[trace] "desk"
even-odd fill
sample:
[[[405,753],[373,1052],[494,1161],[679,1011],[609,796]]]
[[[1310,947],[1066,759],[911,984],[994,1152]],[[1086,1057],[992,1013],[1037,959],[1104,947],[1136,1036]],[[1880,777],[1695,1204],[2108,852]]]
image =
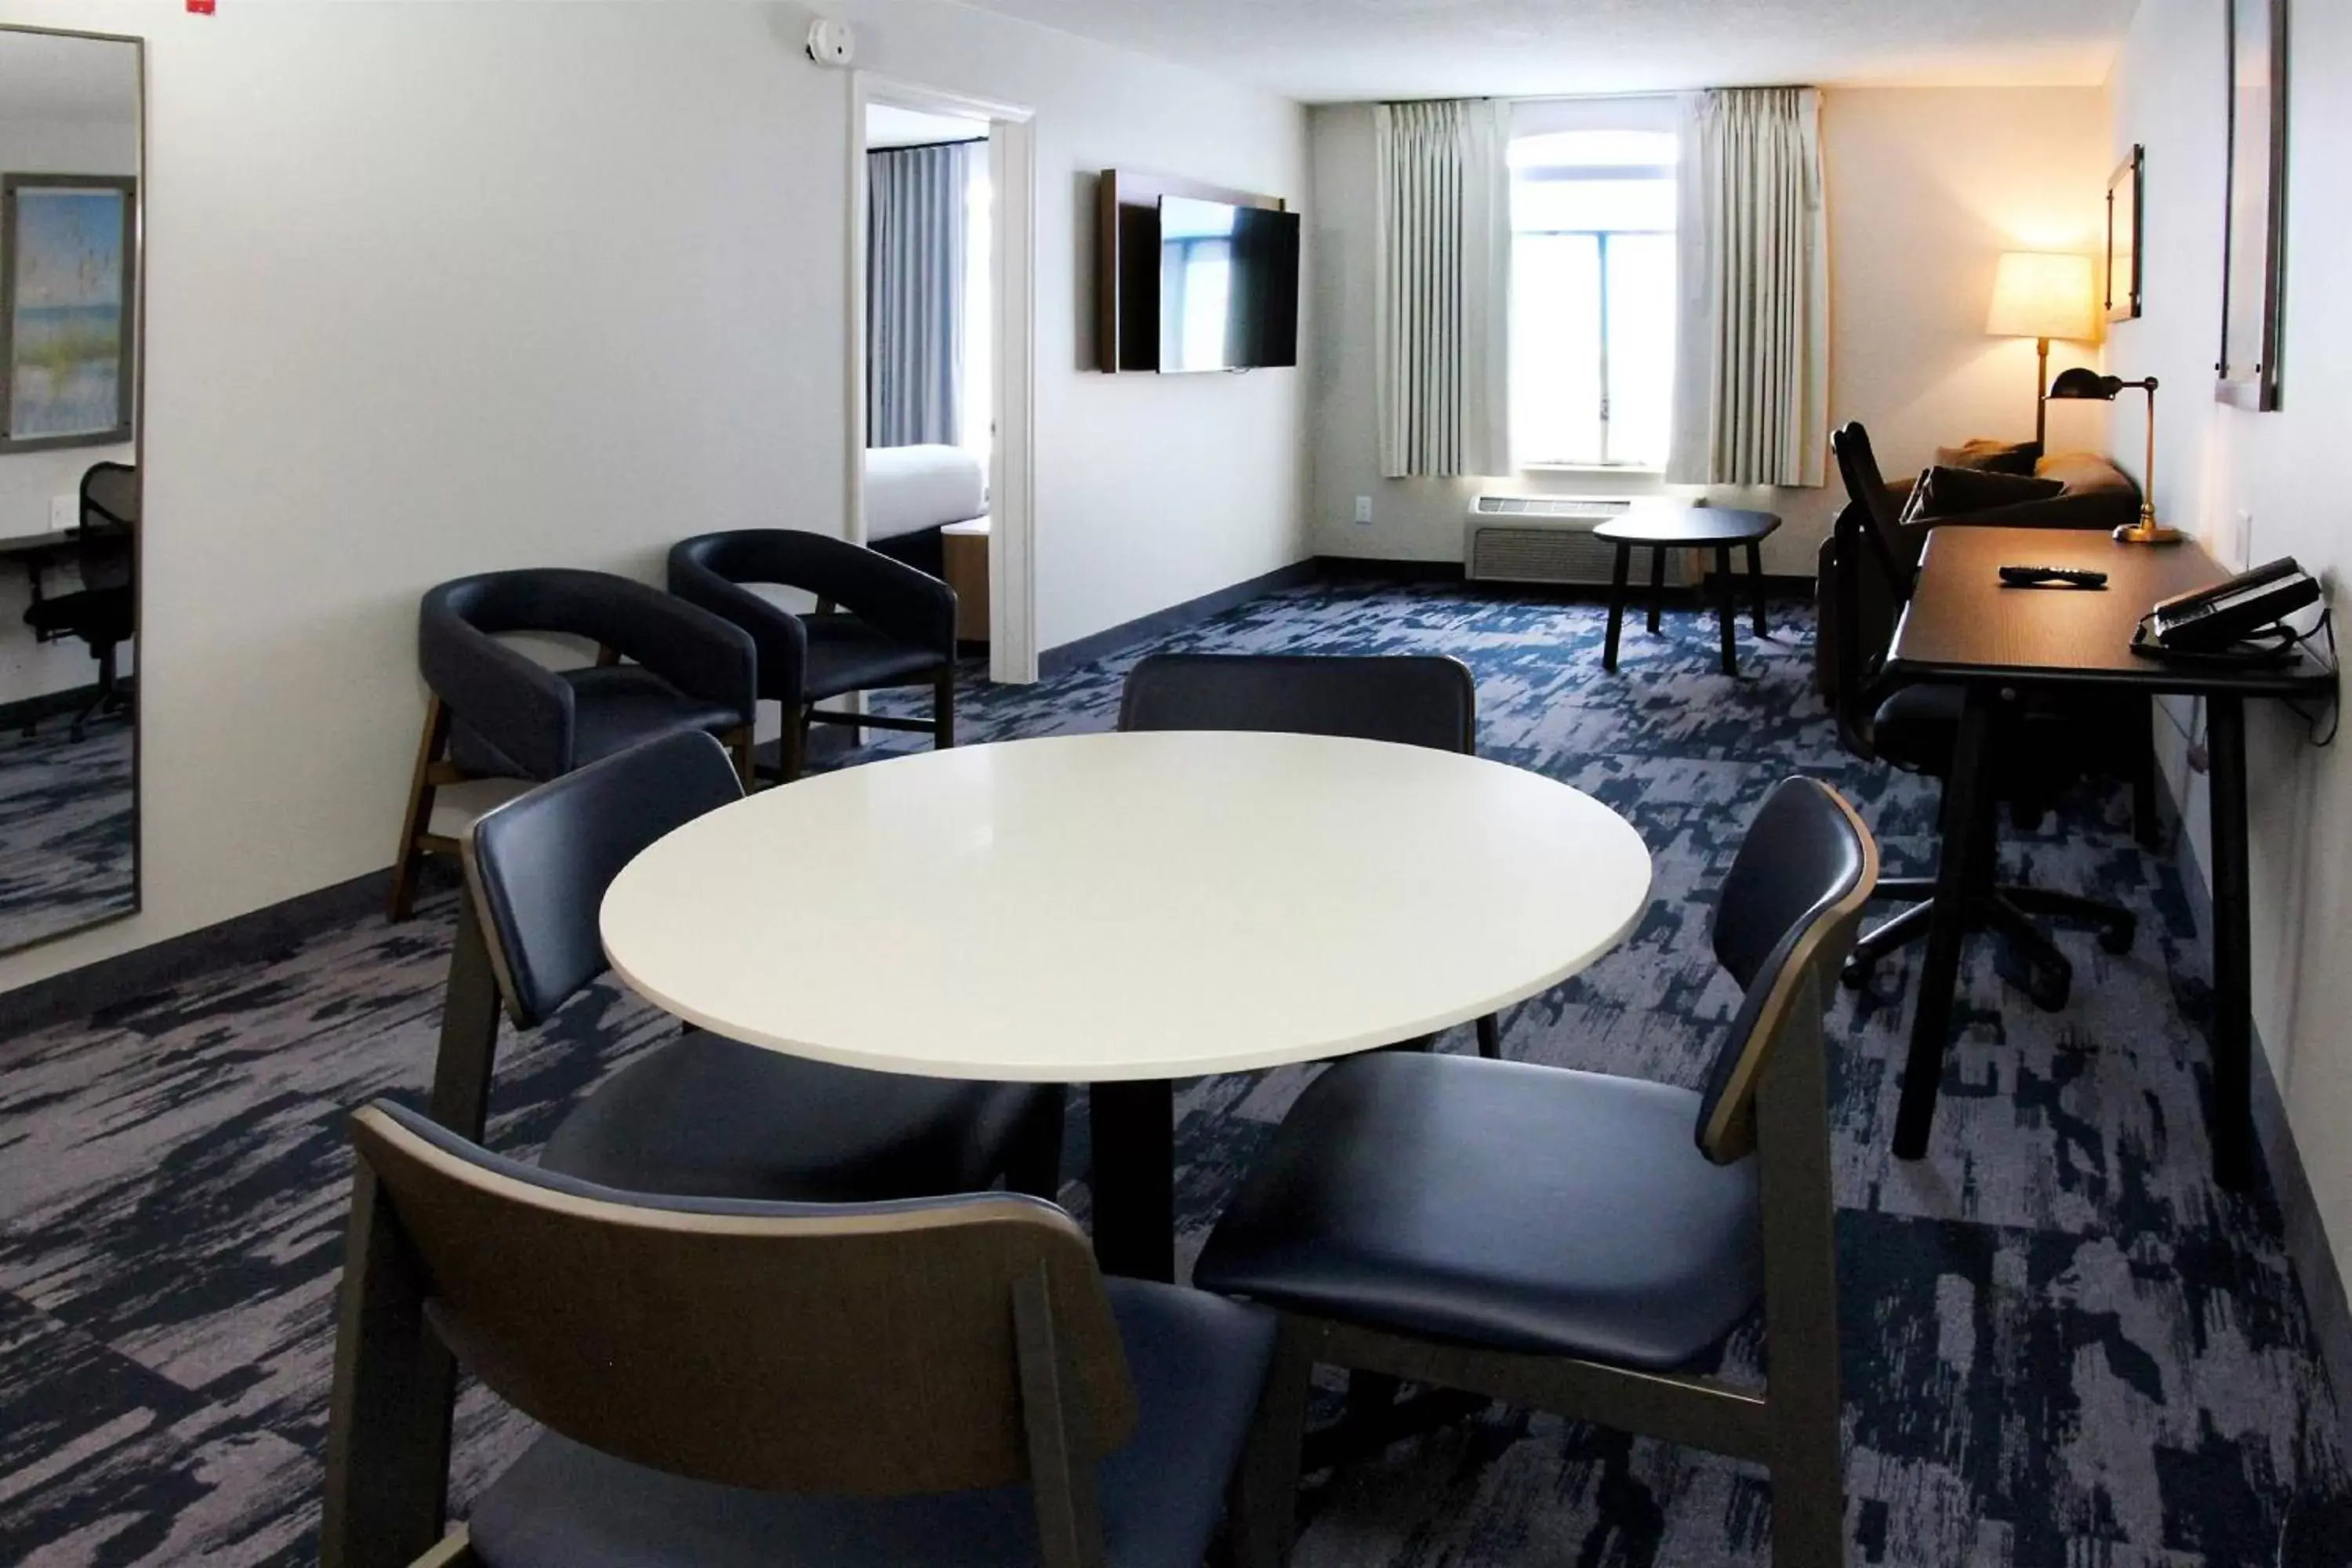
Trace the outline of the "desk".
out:
[[[1447,752],[1357,740],[1271,733],[1158,732],[1049,738],[922,752],[806,779],[722,808],[667,837],[621,871],[601,905],[602,939],[618,973],[651,1001],[716,1033],[779,1051],[869,1070],[980,1079],[1090,1083],[1096,1248],[1106,1270],[1166,1279],[1174,1274],[1172,1079],[1324,1059],[1430,1035],[1547,990],[1615,946],[1648,905],[1651,858],[1632,826],[1591,797],[1528,771]]]
[[[1985,778],[1990,721],[2006,691],[2096,689],[2203,697],[2207,704],[2212,828],[2214,1122],[2211,1131],[2216,1179],[2230,1187],[2244,1184],[2252,1170],[2252,1039],[2243,703],[2249,698],[2325,700],[2336,692],[2336,673],[2324,660],[2304,654],[2290,665],[2248,669],[2176,665],[2134,656],[2129,646],[2137,621],[2158,600],[2219,582],[2230,574],[2192,542],[2167,548],[2120,544],[2102,534],[2066,531],[1959,527],[1931,532],[1916,586],[1890,650],[1885,672],[1892,679],[1961,685],[1968,691],[1944,804],[1935,921],[1927,942],[1893,1147],[1901,1159],[1924,1155],[1936,1102],[1965,931],[1956,916],[1970,855],[1990,853],[1995,813]],[[2009,563],[2091,568],[2109,574],[2105,591],[2007,588],[1996,570]]]
[[[0,540],[0,561],[13,562],[24,569],[29,584],[29,606],[42,603],[44,573],[79,561],[81,552],[79,531]],[[52,641],[52,636],[36,632],[37,640]]]

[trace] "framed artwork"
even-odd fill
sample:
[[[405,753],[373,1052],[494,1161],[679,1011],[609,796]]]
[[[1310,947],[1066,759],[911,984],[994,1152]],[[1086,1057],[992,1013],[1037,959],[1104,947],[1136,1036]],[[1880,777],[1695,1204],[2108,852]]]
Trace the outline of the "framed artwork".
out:
[[[13,174],[0,176],[0,452],[122,443],[131,438],[134,351],[135,181],[130,177]]]
[[[2106,195],[2106,235],[2105,280],[2105,318],[2111,322],[2137,319],[2142,314],[2142,212],[2144,187],[2145,148],[2135,144],[2127,160],[2111,174]]]
[[[2287,130],[2287,0],[2227,0],[2229,110],[2230,121],[2224,303],[2217,397],[2249,410],[2270,411],[2280,406],[2282,336],[2284,284]]]

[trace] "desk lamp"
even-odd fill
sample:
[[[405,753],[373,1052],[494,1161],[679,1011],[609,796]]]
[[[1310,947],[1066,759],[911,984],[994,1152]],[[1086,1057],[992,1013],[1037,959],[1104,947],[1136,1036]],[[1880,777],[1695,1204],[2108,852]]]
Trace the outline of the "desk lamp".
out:
[[[2093,258],[2086,255],[2011,251],[2000,258],[1986,331],[1990,335],[2036,339],[2038,342],[2036,444],[2045,446],[2049,349],[2052,339],[2090,342],[2097,340],[2098,321]]]
[[[2138,524],[2116,528],[2113,537],[2121,542],[2147,544],[2179,543],[2185,536],[2179,531],[2158,524],[2152,496],[2154,452],[2154,400],[2158,383],[2155,377],[2131,382],[2078,366],[2063,372],[2049,390],[2048,396],[2054,399],[2112,401],[2126,388],[2142,389],[2147,395],[2147,463],[2142,475],[2143,499]]]

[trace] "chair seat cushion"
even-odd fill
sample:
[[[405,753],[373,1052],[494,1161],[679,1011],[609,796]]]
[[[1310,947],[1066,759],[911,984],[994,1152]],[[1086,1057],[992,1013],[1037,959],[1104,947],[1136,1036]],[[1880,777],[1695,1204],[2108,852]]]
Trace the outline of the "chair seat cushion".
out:
[[[803,681],[805,700],[814,701],[850,692],[911,683],[929,679],[950,664],[943,651],[898,641],[851,615],[834,614],[803,617],[809,637]]]
[[[135,596],[127,586],[80,590],[49,597],[31,605],[24,612],[24,622],[37,632],[55,636],[78,636],[94,643],[118,643],[132,637]]]
[[[986,1188],[1003,1172],[1020,1140],[1057,1134],[1062,1096],[1056,1086],[971,1082],[869,1072],[802,1059],[691,1029],[675,1042],[655,1048],[611,1076],[565,1116],[541,1155],[542,1167],[587,1181],[635,1192],[682,1196],[815,1202],[860,1202],[936,1195]]]
[[[1558,1353],[1649,1370],[1685,1367],[1716,1344],[1761,1298],[1761,1258],[1754,1161],[1716,1167],[1693,1143],[1699,1095],[1656,1083],[1473,1058],[1381,1054],[1338,1063],[1306,1089],[1214,1229],[1193,1271],[1200,1287],[1311,1314],[1497,1349]]]
[[[562,672],[562,678],[574,689],[572,767],[583,766],[663,735],[685,730],[721,733],[741,725],[744,716],[727,704],[689,697],[651,671],[633,664],[577,668]],[[457,765],[473,773],[523,777],[523,771],[489,738],[474,730],[461,717],[453,724],[450,754]]]
[[[893,1499],[856,1499],[754,1492],[668,1476],[547,1436],[486,1489],[467,1521],[474,1552],[489,1568],[833,1568],[915,1564],[936,1568],[1033,1568],[1041,1556],[1027,1486]],[[1200,1568],[1270,1363],[1276,1324],[1271,1313],[1176,1287],[1115,1279],[1106,1281],[1141,1406],[1137,1431],[1100,1465],[1097,1479],[1108,1561],[1117,1568]]]
[[[1880,754],[1900,767],[1940,776],[1948,769],[1955,747],[1965,694],[1964,688],[1948,685],[1913,685],[1899,689],[1887,698],[1875,712],[1873,727],[1874,742]]]

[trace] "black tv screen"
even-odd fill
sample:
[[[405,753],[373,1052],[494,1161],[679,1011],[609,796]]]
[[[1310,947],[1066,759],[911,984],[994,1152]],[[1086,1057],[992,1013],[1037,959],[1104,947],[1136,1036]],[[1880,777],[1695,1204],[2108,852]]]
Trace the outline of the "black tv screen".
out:
[[[1296,365],[1300,219],[1295,213],[1170,195],[1160,201],[1160,371],[1168,372],[1219,371]]]

